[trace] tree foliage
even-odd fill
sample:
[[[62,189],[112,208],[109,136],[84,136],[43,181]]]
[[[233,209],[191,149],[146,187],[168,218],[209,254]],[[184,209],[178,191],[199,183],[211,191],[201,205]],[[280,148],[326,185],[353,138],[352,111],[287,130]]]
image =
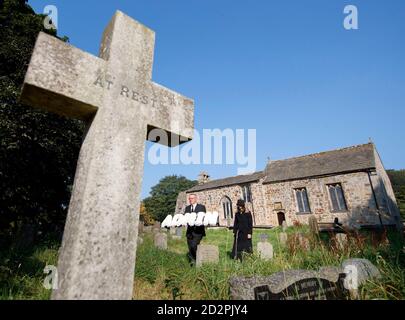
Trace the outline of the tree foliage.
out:
[[[160,180],[158,184],[153,187],[150,193],[150,197],[144,199],[144,204],[147,211],[152,215],[155,220],[162,221],[166,218],[166,216],[175,212],[176,203],[177,199],[179,193],[187,190],[191,188],[197,184],[197,182],[189,180],[182,176],[171,175],[173,176],[167,176]]]
[[[387,172],[390,178],[395,194],[401,213],[402,218],[405,219],[405,171],[404,169],[402,170],[387,170]]]
[[[44,15],[36,14],[24,0],[5,0],[0,2],[0,239],[12,238],[22,225],[30,224],[43,234],[53,229],[60,232],[64,224],[74,176],[75,168],[84,128],[81,122],[64,118],[20,104],[19,97],[24,78],[37,36],[40,31],[56,36],[56,32],[52,30],[45,30],[43,25]]]

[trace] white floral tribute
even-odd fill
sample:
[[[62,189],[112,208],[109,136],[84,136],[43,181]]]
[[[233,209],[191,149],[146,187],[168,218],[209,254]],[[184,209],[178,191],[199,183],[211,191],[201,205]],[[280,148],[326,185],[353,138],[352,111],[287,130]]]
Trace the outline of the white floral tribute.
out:
[[[160,228],[166,228],[186,226],[217,226],[218,219],[219,215],[215,210],[214,212],[210,212],[204,213],[205,212],[194,213],[178,214],[173,216],[169,214],[162,223]]]

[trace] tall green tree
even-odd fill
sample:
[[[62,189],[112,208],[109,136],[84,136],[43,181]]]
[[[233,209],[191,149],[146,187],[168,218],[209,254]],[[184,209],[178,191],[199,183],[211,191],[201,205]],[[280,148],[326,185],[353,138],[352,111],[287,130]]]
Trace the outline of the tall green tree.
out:
[[[187,190],[191,188],[197,184],[197,181],[192,181],[182,176],[171,175],[173,176],[167,176],[160,180],[158,184],[153,187],[150,193],[150,197],[144,199],[144,204],[146,209],[148,213],[152,215],[155,220],[159,221],[163,221],[168,214],[173,214],[175,210],[177,198],[179,193]]]
[[[29,224],[35,228],[35,235],[41,230],[43,234],[52,230],[60,232],[63,228],[70,197],[71,187],[73,180],[84,127],[81,122],[64,118],[20,104],[19,99],[21,88],[37,36],[40,31],[56,36],[56,31],[44,29],[43,23],[45,16],[34,12],[25,0],[2,0],[0,4],[0,239],[13,238],[20,227]]]

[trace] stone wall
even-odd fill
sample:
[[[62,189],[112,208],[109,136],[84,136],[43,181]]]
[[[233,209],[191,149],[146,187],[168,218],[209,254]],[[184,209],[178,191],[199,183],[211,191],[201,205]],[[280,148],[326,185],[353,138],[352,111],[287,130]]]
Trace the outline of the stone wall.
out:
[[[367,173],[362,172],[345,174],[327,177],[306,179],[293,181],[270,184],[266,184],[266,197],[271,200],[269,205],[270,219],[270,223],[274,225],[278,225],[277,216],[277,212],[284,212],[286,219],[288,225],[292,225],[296,222],[300,223],[307,224],[310,216],[315,215],[320,222],[333,222],[336,217],[342,222],[350,224],[374,224],[379,223],[377,211]],[[332,212],[331,207],[329,194],[327,184],[340,183],[342,186],[348,210],[345,212]],[[306,188],[311,212],[311,214],[299,214],[298,211],[295,193],[295,188]],[[277,208],[277,203],[281,203],[282,210]]]
[[[215,189],[210,189],[198,192],[194,192],[198,198],[198,202],[205,205],[208,211],[217,211],[219,214],[219,222],[221,226],[229,226],[233,225],[233,221],[227,221],[222,205],[222,201],[226,196],[231,201],[233,217],[236,211],[236,204],[238,200],[242,198],[242,187],[239,185],[233,185],[231,186],[223,187]],[[251,183],[252,203],[247,203],[246,206],[252,213],[255,225],[265,225],[265,216],[262,212],[266,209],[264,204],[265,200],[263,189],[263,185],[260,183]]]
[[[376,170],[377,176],[371,176],[374,187],[376,191],[376,195],[379,205],[383,222],[385,224],[395,224],[399,227],[401,227],[401,219],[399,210],[391,182],[381,160],[381,159],[376,149],[374,149],[375,156]]]

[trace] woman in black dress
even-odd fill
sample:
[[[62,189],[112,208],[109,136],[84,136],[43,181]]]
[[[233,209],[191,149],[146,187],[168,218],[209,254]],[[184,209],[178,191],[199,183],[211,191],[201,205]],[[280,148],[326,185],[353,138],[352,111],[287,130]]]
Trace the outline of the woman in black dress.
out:
[[[237,211],[235,217],[233,232],[234,232],[234,241],[232,253],[232,258],[236,260],[236,259],[240,259],[242,261],[242,252],[253,253],[252,239],[253,229],[253,222],[251,213],[248,211],[246,211],[245,202],[244,200],[238,200],[237,205]]]

